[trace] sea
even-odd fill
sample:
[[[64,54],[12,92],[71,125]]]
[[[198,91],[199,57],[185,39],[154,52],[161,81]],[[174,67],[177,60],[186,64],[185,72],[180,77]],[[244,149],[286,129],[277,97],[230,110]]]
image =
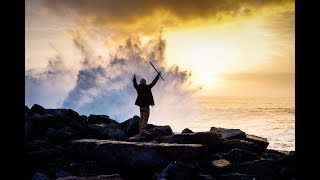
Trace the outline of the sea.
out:
[[[201,97],[197,99],[199,105],[197,108],[201,115],[196,120],[185,122],[187,127],[196,132],[205,131],[209,131],[208,127],[221,127],[226,128],[239,129],[249,134],[256,135],[267,139],[269,143],[268,149],[272,149],[284,151],[295,151],[295,102],[294,97],[288,98],[290,97]]]

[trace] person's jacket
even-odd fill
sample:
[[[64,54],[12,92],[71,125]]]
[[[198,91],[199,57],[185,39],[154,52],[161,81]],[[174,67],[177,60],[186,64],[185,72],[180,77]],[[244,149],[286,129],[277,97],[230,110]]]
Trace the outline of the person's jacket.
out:
[[[147,107],[151,105],[155,105],[153,97],[151,90],[151,89],[156,83],[159,79],[159,75],[157,75],[154,80],[153,80],[151,84],[147,85],[148,84],[140,84],[138,85],[135,78],[133,79],[133,83],[134,87],[138,93],[137,98],[135,102],[135,105],[142,107]]]

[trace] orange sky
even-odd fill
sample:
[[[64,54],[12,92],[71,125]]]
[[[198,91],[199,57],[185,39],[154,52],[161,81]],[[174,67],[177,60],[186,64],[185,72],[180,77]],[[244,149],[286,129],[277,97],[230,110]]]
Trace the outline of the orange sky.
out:
[[[149,1],[139,0],[134,2],[127,0],[116,2],[95,0],[89,2],[84,0],[74,1],[26,0],[26,23],[25,27],[26,39],[26,70],[37,70],[45,67],[49,58],[58,53],[66,60],[65,65],[75,69],[79,66],[78,60],[80,56],[73,46],[73,40],[75,36],[84,38],[92,47],[92,54],[107,57],[113,52],[113,47],[123,43],[128,37],[139,37],[142,43],[158,36],[161,30],[166,43],[165,59],[167,68],[175,64],[185,70],[192,71],[191,80],[194,86],[201,86],[202,90],[198,95],[241,96],[294,96],[294,20],[295,14],[294,1],[258,1],[250,0],[242,1],[238,0],[206,1],[196,4],[189,0],[179,2],[166,0],[160,1]]]

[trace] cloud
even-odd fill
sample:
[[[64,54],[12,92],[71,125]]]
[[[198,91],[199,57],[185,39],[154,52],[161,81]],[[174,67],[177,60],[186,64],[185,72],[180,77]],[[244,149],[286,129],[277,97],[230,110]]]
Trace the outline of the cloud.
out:
[[[165,81],[159,80],[152,90],[155,101],[155,106],[151,108],[150,123],[159,124],[170,124],[174,128],[183,128],[183,120],[196,118],[197,112],[195,109],[196,105],[193,99],[193,94],[199,89],[193,87],[190,79],[191,73],[187,71],[181,71],[178,66],[166,67],[161,55],[165,47],[165,41],[160,37],[150,41],[143,46],[136,40],[127,40],[126,44],[119,46],[117,52],[109,59],[102,63],[97,60],[98,57],[90,55],[90,46],[84,42],[74,38],[74,44],[83,55],[82,67],[78,70],[72,87],[64,94],[54,91],[69,83],[64,77],[70,72],[66,72],[61,59],[50,63],[46,69],[41,72],[36,73],[26,72],[26,83],[27,87],[26,94],[26,101],[29,106],[35,102],[45,106],[47,108],[46,104],[56,104],[56,107],[71,108],[84,115],[95,114],[106,114],[119,121],[123,121],[135,115],[139,115],[139,107],[134,105],[135,99],[137,95],[132,82],[133,74],[137,74],[137,80],[143,77],[150,83],[156,77],[156,72],[149,63],[150,60],[163,74]],[[39,98],[46,96],[55,98]],[[57,82],[62,85],[57,87]],[[52,69],[56,69],[51,74]],[[50,88],[46,86],[52,84]]]
[[[287,11],[294,11],[294,0],[204,0],[200,1],[188,0],[179,1],[173,0],[123,0],[116,1],[108,0],[58,0],[39,0],[42,4],[49,11],[59,15],[73,14],[78,25],[104,29],[104,33],[108,34],[115,31],[121,34],[135,33],[148,34],[153,34],[163,28],[176,28],[197,22],[205,23],[209,19],[221,20],[225,17],[233,18],[250,16],[260,12],[265,12],[267,13],[286,10]]]
[[[48,108],[52,108],[61,106],[63,99],[67,96],[68,92],[72,87],[74,83],[74,78],[72,69],[68,69],[65,65],[60,55],[58,54],[48,60],[47,66],[43,69],[34,69],[26,70],[25,75],[25,99],[26,105],[31,106],[34,104],[40,104]]]

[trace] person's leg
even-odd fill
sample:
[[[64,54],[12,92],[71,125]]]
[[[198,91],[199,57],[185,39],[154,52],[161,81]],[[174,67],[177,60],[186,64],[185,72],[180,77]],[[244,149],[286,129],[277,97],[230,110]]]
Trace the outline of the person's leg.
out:
[[[144,111],[143,107],[140,107],[140,114],[139,127],[139,131],[140,135],[142,132],[143,123],[144,115]]]
[[[144,116],[143,122],[141,123],[143,123],[142,126],[144,132],[146,132],[147,122],[148,124],[148,119],[150,114],[150,110],[149,106],[147,107],[145,107]]]

